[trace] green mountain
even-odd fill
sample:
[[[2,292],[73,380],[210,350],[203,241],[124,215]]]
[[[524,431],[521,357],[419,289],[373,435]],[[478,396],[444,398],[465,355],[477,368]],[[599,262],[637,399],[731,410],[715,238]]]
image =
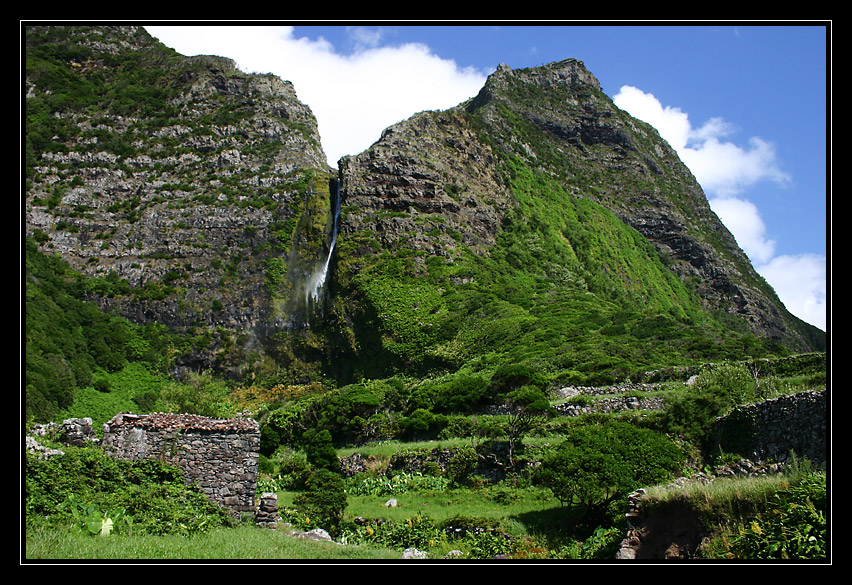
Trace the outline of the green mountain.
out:
[[[28,392],[50,401],[40,390],[36,371],[62,372],[69,388],[76,386],[70,354],[87,355],[88,371],[102,367],[84,334],[88,321],[70,318],[63,329],[54,311],[56,294],[94,305],[122,325],[135,346],[123,359],[139,359],[139,339],[158,348],[157,366],[174,375],[209,369],[229,378],[269,384],[329,379],[339,384],[394,375],[493,372],[500,366],[521,365],[555,382],[605,383],[659,367],[825,349],[825,333],[790,315],[711,210],[695,179],[654,129],[616,108],[581,62],[572,59],[533,69],[516,70],[500,65],[476,98],[445,111],[422,112],[384,131],[373,147],[328,169],[310,107],[298,101],[292,84],[274,76],[241,73],[228,58],[180,56],[137,27],[25,27],[25,195]],[[71,267],[59,269],[70,288],[46,284],[44,254]],[[57,346],[55,328],[75,333],[72,345]],[[30,299],[51,308],[31,313]]]
[[[391,372],[521,362],[558,377],[608,379],[663,365],[824,348],[824,334],[789,314],[712,211],[696,181],[654,129],[616,108],[581,62],[571,59],[542,67],[515,71],[501,65],[473,100],[446,111],[421,113],[392,127],[364,153],[340,161],[342,215],[332,291],[329,335],[346,330],[335,349],[350,361],[333,354],[333,364],[345,364],[338,375],[353,371],[370,377]]]

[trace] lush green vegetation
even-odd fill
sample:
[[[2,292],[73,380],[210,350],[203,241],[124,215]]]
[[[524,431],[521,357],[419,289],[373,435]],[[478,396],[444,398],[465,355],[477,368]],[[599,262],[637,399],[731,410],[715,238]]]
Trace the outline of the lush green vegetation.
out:
[[[185,274],[178,265],[157,282],[135,289],[115,274],[88,279],[36,246],[48,238],[37,230],[25,247],[25,424],[91,416],[97,429],[118,412],[186,412],[221,418],[249,410],[261,425],[260,490],[278,493],[282,517],[298,529],[324,528],[346,546],[306,542],[232,518],[183,481],[179,470],[154,460],[135,463],[110,459],[94,447],[63,447],[67,454],[45,460],[25,455],[26,556],[30,559],[388,559],[413,546],[436,558],[457,550],[461,558],[611,559],[624,531],[623,502],[629,492],[737,457],[736,445],[721,449],[712,431],[715,419],[742,404],[827,385],[825,353],[791,361],[788,349],[753,336],[731,315],[707,314],[691,283],[676,278],[667,257],[602,205],[612,170],[571,159],[543,130],[510,108],[501,105],[502,128],[491,128],[473,112],[468,120],[484,143],[498,145],[504,130],[534,151],[538,167],[512,152],[495,149],[517,208],[506,213],[494,245],[484,255],[470,251],[452,231],[453,253],[442,257],[411,248],[383,249],[372,231],[341,234],[327,304],[306,331],[269,333],[263,355],[247,352],[241,381],[205,371],[170,377],[178,357],[232,342],[226,333],[199,326],[180,336],[157,323],[139,325],[97,309],[91,298],[128,297],[144,303],[176,295]],[[141,37],[139,51],[97,54],[59,28],[27,34],[26,77],[40,92],[26,100],[26,178],[34,181],[36,162],[46,152],[94,148],[123,157],[137,156],[141,137],[164,158],[182,153],[180,140],[151,132],[180,118],[169,103],[181,81],[201,66]],[[734,481],[688,497],[713,524],[706,529],[717,537],[703,554],[718,558],[821,558],[827,553],[825,472],[803,467],[758,485]],[[210,263],[225,290],[237,280],[242,262],[262,261],[271,320],[289,316],[293,291],[286,275],[301,258],[315,255],[327,228],[330,196],[324,172],[295,172],[286,179],[298,202],[284,210],[270,187],[247,188],[243,171],[217,178],[216,196],[203,188],[213,175],[187,174],[159,186],[157,203],[183,194],[177,205],[227,205],[263,208],[275,217],[257,256],[236,249]],[[566,385],[606,385],[642,376],[654,369],[665,411],[556,417],[549,390]],[[638,177],[623,189],[661,193],[684,214],[691,210],[667,164],[658,176]],[[251,114],[248,104],[216,108],[196,120],[180,119],[196,137],[209,135],[213,125],[237,124]],[[52,212],[79,178],[62,168],[62,180],[30,203]],[[551,93],[511,87],[519,107],[570,107]],[[281,145],[261,141],[240,150],[265,162],[250,178],[268,173]],[[145,204],[136,195],[109,208],[129,223],[138,220]],[[368,470],[343,480],[339,457],[356,453],[368,458]],[[436,237],[443,218],[425,214],[416,220]],[[135,120],[129,128],[114,128],[115,115]],[[669,493],[651,505],[663,507],[676,498]],[[77,229],[60,217],[57,230]],[[691,373],[699,373],[693,386],[683,382]],[[110,231],[96,235],[108,245]]]
[[[109,460],[93,449],[71,449],[65,457],[43,461],[27,456],[27,547],[31,558],[122,557],[118,542],[133,543],[142,558],[286,558],[289,554],[311,558],[374,558],[413,545],[437,557],[457,549],[466,557],[487,558],[500,553],[520,558],[610,558],[621,537],[621,497],[633,487],[661,481],[681,472],[685,457],[713,462],[707,434],[711,420],[738,404],[825,385],[825,356],[731,364],[703,370],[692,387],[680,382],[691,370],[660,372],[671,381],[662,388],[673,408],[638,418],[613,415],[568,420],[543,416],[520,432],[512,415],[482,415],[481,408],[514,402],[536,405],[553,378],[528,364],[505,364],[492,369],[466,368],[451,374],[421,378],[403,376],[358,382],[337,388],[320,384],[234,386],[202,373],[181,384],[166,379],[159,367],[185,340],[171,336],[159,338],[164,351],[129,352],[127,347],[145,347],[145,330],[98,312],[82,299],[88,283],[57,260],[29,249],[28,298],[55,323],[108,321],[122,326],[102,328],[113,336],[100,346],[82,335],[75,344],[64,340],[87,329],[81,325],[60,327],[47,334],[36,318],[41,313],[27,309],[34,326],[28,328],[29,367],[41,363],[35,349],[54,342],[64,359],[51,362],[94,364],[88,384],[78,386],[71,399],[49,411],[57,421],[66,416],[93,416],[97,426],[119,411],[185,411],[224,417],[249,407],[262,422],[261,488],[279,492],[283,516],[299,528],[313,527],[318,520],[348,547],[294,545],[268,548],[281,537],[247,526],[228,528],[229,520],[157,462],[134,464]],[[383,442],[390,438],[439,440],[458,449],[447,471],[433,464],[420,473],[385,472],[393,456],[411,449],[393,442],[371,471],[342,482],[334,472],[338,454],[379,451]],[[742,537],[718,540],[730,543],[719,556],[754,555],[760,541],[750,518],[756,518],[762,534],[782,529],[766,523],[779,515],[755,504],[751,516],[742,516]],[[506,479],[495,483],[470,472],[486,447],[515,437],[516,445]],[[811,551],[820,551],[821,528],[801,524]],[[119,354],[111,370],[97,366],[102,345]],[[172,533],[198,533],[193,542],[210,542],[216,554],[180,540]],[[253,544],[237,552],[224,535],[230,531]],[[110,538],[79,541],[107,525]],[[392,510],[381,504],[392,496],[401,504]],[[624,447],[642,445],[625,459]],[[528,471],[532,461],[542,461],[535,474]],[[777,504],[800,512],[799,504]],[[638,452],[648,458],[635,467]],[[534,414],[541,415],[548,409],[535,407]]]
[[[200,490],[186,485],[180,470],[154,459],[134,463],[111,458],[96,447],[75,448],[64,447],[65,455],[43,459],[28,453],[26,457],[24,509],[29,526],[51,527],[58,530],[70,530],[107,536],[112,532],[123,534],[173,534],[192,535],[216,527],[233,525],[231,519],[222,509],[211,503]],[[111,528],[106,534],[101,534],[107,519]]]
[[[125,116],[133,114],[146,119],[148,125],[155,128],[166,125],[178,115],[169,102],[175,91],[170,86],[177,74],[173,69],[168,75],[169,63],[178,63],[178,55],[173,51],[155,43],[147,44],[144,31],[138,40],[144,47],[134,51],[95,53],[91,46],[81,43],[66,29],[46,27],[27,31],[26,63],[27,79],[38,87],[50,89],[26,101],[26,165],[28,177],[41,153],[66,149],[67,142],[79,134],[79,128],[69,116],[54,116],[55,112],[84,115],[94,112]],[[133,141],[122,133],[95,129],[93,134],[98,136],[98,148],[124,156],[134,155]],[[75,33],[86,33],[82,26]],[[104,38],[99,40],[109,42],[115,39]]]
[[[734,455],[713,450],[709,430],[714,419],[737,405],[806,389],[825,387],[825,356],[732,363],[702,370],[691,387],[681,381],[695,369],[661,370],[657,375],[670,381],[660,388],[671,408],[635,418],[627,415],[596,415],[580,419],[550,418],[540,399],[555,377],[527,363],[508,363],[487,368],[465,367],[451,374],[366,380],[336,388],[330,383],[234,385],[202,372],[179,384],[163,376],[162,363],[190,341],[165,334],[146,346],[146,330],[99,312],[83,299],[93,283],[76,275],[55,257],[41,255],[29,245],[27,290],[34,310],[28,310],[29,367],[38,368],[49,344],[63,358],[48,363],[93,364],[88,382],[68,381],[75,393],[40,415],[41,420],[78,416],[93,416],[97,427],[118,411],[175,411],[228,417],[248,407],[262,422],[261,489],[277,490],[284,504],[282,514],[298,528],[312,528],[319,519],[332,534],[369,558],[380,550],[417,546],[439,556],[456,549],[471,558],[507,554],[522,558],[610,558],[621,536],[621,505],[627,490],[681,474],[687,455],[693,466]],[[34,555],[74,555],[67,547],[109,524],[113,539],[152,539],[139,550],[156,558],[210,556],[160,533],[175,529],[221,543],[224,530],[255,533],[251,527],[209,529],[229,525],[218,510],[208,507],[156,462],[135,466],[104,459],[93,449],[70,450],[70,456],[44,461],[26,457],[28,538]],[[379,452],[387,439],[440,441],[457,449],[447,470],[430,463],[421,473],[386,472],[393,456],[412,449],[392,442],[370,472],[342,482],[335,473],[338,454]],[[493,445],[507,444],[514,440],[514,454],[503,461],[509,476],[496,483],[472,473],[474,463]],[[739,521],[745,535],[718,555],[751,555],[758,539],[750,519],[771,513],[755,504],[751,516]],[[511,414],[483,415],[482,408],[514,403],[532,407],[535,424],[524,426]],[[220,543],[222,555],[270,555],[261,543],[240,553]],[[83,547],[81,555],[120,555],[112,544]],[[111,369],[98,366],[103,356],[116,355]],[[85,330],[107,332],[111,335],[101,343]],[[313,553],[299,548],[299,555],[337,555],[323,548]],[[391,510],[381,504],[392,496],[402,503]],[[47,324],[81,323],[45,331]],[[765,520],[757,520],[764,534],[770,529]],[[97,318],[112,325],[98,330]],[[543,462],[530,474],[531,462]],[[639,452],[646,458],[636,467]],[[107,346],[112,353],[96,353]],[[38,377],[29,378],[32,390]]]
[[[689,283],[680,280],[667,265],[673,261],[603,206],[578,194],[547,174],[507,155],[502,165],[518,207],[504,217],[495,245],[483,256],[458,245],[455,257],[432,256],[401,245],[398,249],[376,249],[368,232],[340,237],[334,305],[322,330],[327,339],[328,373],[342,383],[403,373],[418,376],[447,371],[490,375],[499,364],[526,364],[553,381],[603,385],[661,367],[789,354],[789,349],[752,335],[743,324],[725,315],[708,314]]]
[[[693,510],[700,513],[706,531],[714,536],[702,552],[706,558],[770,560],[808,559],[813,560],[826,559],[828,552],[827,530],[828,520],[827,482],[826,471],[816,469],[807,461],[792,457],[782,474],[743,479],[718,479],[710,484],[700,483],[677,489],[652,488],[643,505],[649,512],[664,513],[668,510]]]
[[[107,295],[119,290],[128,290],[127,283],[116,278],[88,279],[73,271],[60,258],[39,252],[34,241],[28,238],[25,243],[25,289],[26,297],[25,332],[26,417],[28,421],[44,422],[75,413],[103,422],[121,410],[150,409],[159,398],[160,388],[166,389],[165,401],[180,406],[179,386],[169,381],[166,374],[175,356],[204,346],[210,341],[208,334],[177,336],[159,324],[135,325],[122,318],[102,312],[86,297],[94,290]],[[198,399],[208,399],[209,393],[198,393]]]

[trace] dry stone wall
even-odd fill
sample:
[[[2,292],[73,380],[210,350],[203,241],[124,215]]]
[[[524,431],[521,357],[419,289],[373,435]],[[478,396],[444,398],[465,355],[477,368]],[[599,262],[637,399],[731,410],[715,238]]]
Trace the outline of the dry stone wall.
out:
[[[181,469],[187,482],[195,482],[211,500],[228,508],[237,516],[243,513],[253,513],[258,471],[260,436],[258,422],[249,418],[217,419],[195,415],[185,415],[159,413],[144,415],[120,413],[104,425],[103,448],[113,456],[135,461],[148,458],[156,458],[172,464]]]
[[[781,397],[756,404],[739,406],[726,416],[716,421],[717,442],[724,451],[739,453],[753,460],[762,461],[775,459],[783,461],[793,450],[798,457],[805,457],[815,463],[826,462],[827,424],[827,406],[826,391],[818,391],[808,391]]]

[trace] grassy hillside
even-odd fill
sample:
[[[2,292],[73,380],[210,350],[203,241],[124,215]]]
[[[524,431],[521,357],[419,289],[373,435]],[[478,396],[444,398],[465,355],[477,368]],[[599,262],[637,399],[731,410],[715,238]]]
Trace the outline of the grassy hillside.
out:
[[[509,185],[519,204],[504,220],[496,241],[486,254],[476,254],[459,243],[460,253],[450,260],[402,245],[391,249],[370,249],[370,231],[341,237],[336,272],[339,288],[333,291],[332,312],[322,331],[332,339],[328,371],[342,382],[401,373],[420,375],[430,371],[466,369],[486,372],[503,363],[529,365],[549,378],[603,384],[657,367],[790,353],[783,345],[755,337],[739,319],[721,312],[709,313],[694,289],[668,268],[671,259],[656,250],[645,238],[599,203],[567,193],[561,184],[515,160],[509,172]]]

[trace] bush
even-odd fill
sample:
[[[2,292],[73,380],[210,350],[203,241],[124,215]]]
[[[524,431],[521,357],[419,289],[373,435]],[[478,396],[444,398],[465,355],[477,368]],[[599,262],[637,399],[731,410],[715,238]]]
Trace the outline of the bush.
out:
[[[111,383],[109,378],[101,374],[97,374],[93,377],[92,382],[93,386],[97,391],[105,393],[111,391]]]
[[[735,406],[752,402],[757,398],[757,386],[751,373],[742,364],[724,364],[705,370],[697,377],[693,386],[685,386],[665,397],[668,406],[664,415],[664,427],[667,432],[681,436],[703,450],[706,454],[713,448],[714,440],[715,419],[726,414]]]
[[[417,492],[444,491],[450,487],[451,480],[445,477],[432,475],[424,475],[420,473],[406,473],[402,472],[384,476],[376,476],[359,474],[345,481],[347,494],[355,496],[374,496],[383,497],[403,494],[407,492]]]
[[[412,412],[409,416],[401,418],[399,425],[402,432],[402,438],[409,439],[427,439],[434,438],[447,424],[447,417],[443,415],[433,413],[427,409],[419,408]]]
[[[380,521],[374,520],[364,524],[349,527],[346,532],[345,539],[349,544],[362,543],[374,546],[395,549],[416,548],[422,550],[429,549],[446,540],[444,531],[427,517],[419,514],[401,521]]]
[[[730,555],[742,559],[824,559],[827,555],[826,531],[827,527],[826,472],[813,472],[804,475],[795,485],[779,492],[768,502],[762,506],[760,511],[752,520],[741,526],[731,541]]]
[[[533,473],[534,483],[548,487],[563,505],[577,503],[584,507],[583,514],[601,517],[609,503],[622,498],[635,489],[656,484],[669,478],[683,465],[684,457],[678,446],[666,437],[652,430],[639,428],[627,422],[607,421],[599,424],[577,426],[570,430],[565,442],[554,451],[544,456],[540,465]]]
[[[543,375],[524,364],[505,364],[498,367],[492,376],[490,381],[489,392],[501,396],[505,395],[512,391],[525,386],[534,386],[538,388],[544,388],[547,382]]]
[[[472,412],[484,404],[487,396],[487,382],[481,377],[473,375],[460,375],[440,387],[435,391],[435,399],[434,410],[443,413],[467,413]]]
[[[305,526],[309,528],[321,528],[327,530],[331,536],[335,537],[340,534],[342,520],[347,503],[343,480],[339,474],[326,469],[315,469],[307,478],[304,491],[299,493],[294,500],[294,504],[304,516]]]
[[[84,515],[88,519],[123,518],[137,531],[148,534],[193,534],[234,522],[228,512],[212,503],[200,490],[186,485],[178,468],[156,460],[133,462],[111,458],[95,447],[66,447],[64,455],[42,460],[31,454],[27,454],[25,473],[26,484],[25,509],[27,522],[43,521],[62,526],[78,525]]]
[[[303,435],[302,440],[308,463],[315,467],[329,470],[333,472],[340,472],[340,461],[331,440],[331,435],[328,430],[323,429],[321,430],[309,429]]]

